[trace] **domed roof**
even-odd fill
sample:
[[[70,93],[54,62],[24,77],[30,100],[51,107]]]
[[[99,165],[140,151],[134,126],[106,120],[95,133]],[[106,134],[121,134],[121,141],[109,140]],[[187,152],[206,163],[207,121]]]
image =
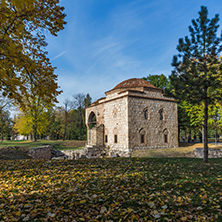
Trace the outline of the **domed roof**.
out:
[[[113,89],[131,88],[137,87],[141,87],[156,88],[155,86],[154,86],[149,82],[145,80],[136,78],[131,78],[133,79],[129,79],[122,82],[115,86]]]

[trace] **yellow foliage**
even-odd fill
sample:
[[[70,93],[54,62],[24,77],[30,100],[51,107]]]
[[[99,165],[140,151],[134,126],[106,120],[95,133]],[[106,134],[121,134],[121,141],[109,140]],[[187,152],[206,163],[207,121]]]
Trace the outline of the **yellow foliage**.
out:
[[[36,116],[33,116],[31,112],[24,114],[26,113],[20,113],[16,119],[15,118],[14,130],[20,134],[23,135],[28,135],[31,133],[33,133],[33,126],[35,123],[36,121],[36,126],[37,134],[40,135],[44,134],[44,133],[46,130],[49,123],[49,120],[48,113],[45,111],[41,112],[38,112]]]
[[[56,96],[62,92],[58,90],[57,77],[54,73],[55,67],[52,66],[48,58],[46,57],[47,53],[45,50],[46,43],[46,39],[44,35],[42,35],[43,30],[48,30],[52,35],[56,36],[56,33],[63,29],[66,22],[64,21],[65,15],[63,12],[64,8],[59,5],[59,0],[54,1],[48,0],[9,0],[11,1],[2,0],[0,10],[1,31],[0,42],[0,74],[1,78],[0,87],[2,90],[4,95],[14,100],[14,103],[24,108],[24,100],[33,96],[39,95],[46,103],[56,102]]]

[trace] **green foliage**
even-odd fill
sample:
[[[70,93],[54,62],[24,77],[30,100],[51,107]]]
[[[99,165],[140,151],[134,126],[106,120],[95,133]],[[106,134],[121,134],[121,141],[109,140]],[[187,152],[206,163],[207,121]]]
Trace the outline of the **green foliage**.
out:
[[[175,89],[175,94],[177,94],[177,97],[186,100],[190,103],[199,104],[204,101],[207,101],[208,104],[212,103],[216,100],[221,100],[222,96],[221,91],[217,91],[222,87],[221,74],[222,66],[219,57],[222,47],[221,43],[222,37],[217,37],[217,35],[219,16],[217,15],[211,20],[207,18],[208,12],[206,7],[202,6],[199,14],[199,18],[195,20],[192,20],[192,26],[189,26],[190,38],[187,36],[183,39],[184,38],[179,39],[179,44],[177,47],[179,54],[173,57],[173,61],[172,64],[175,68],[172,73],[170,77],[172,83]]]
[[[80,93],[75,95],[74,95],[72,100],[70,99],[66,99],[63,107],[58,107],[53,110],[50,117],[50,123],[47,130],[46,135],[49,135],[51,139],[57,139],[70,140],[74,139],[77,140],[85,140],[87,135],[87,129],[85,123],[85,107],[90,105],[91,103],[91,98],[89,94],[85,95]]]
[[[212,160],[211,166],[203,164],[199,159],[189,158],[154,159],[148,158],[109,158],[107,159],[97,159],[74,161],[70,160],[46,161],[38,160],[4,161],[0,160],[0,167],[1,177],[0,186],[1,208],[0,220],[6,221],[90,221],[128,221],[221,221],[222,217],[222,194],[221,190],[222,180],[221,174],[222,168],[222,159]],[[13,201],[8,200],[13,197]]]
[[[84,102],[84,107],[86,108],[90,106],[92,102],[92,99],[88,93],[87,94],[85,97]]]
[[[174,96],[181,101],[186,101],[190,104],[196,104],[200,105],[204,103],[204,161],[208,163],[207,131],[208,121],[208,108],[209,104],[213,104],[216,102],[221,102],[222,98],[222,89],[221,91],[222,83],[221,72],[222,68],[221,61],[219,57],[222,50],[222,36],[217,36],[219,17],[218,13],[213,19],[207,19],[208,11],[206,7],[202,6],[199,14],[199,18],[195,20],[192,20],[192,26],[189,26],[190,37],[180,38],[177,48],[179,53],[173,57],[173,63],[174,69],[170,78],[171,83],[174,88]]]
[[[200,127],[203,125],[204,119],[204,106],[203,102],[199,105],[193,105],[189,103],[186,101],[184,101],[183,104],[184,107],[189,117],[190,117],[191,125]],[[214,127],[216,121],[220,128],[222,125],[222,107],[218,102],[217,104],[211,105],[209,105],[209,107],[208,114],[209,112],[208,124],[210,128]]]
[[[170,96],[172,96],[171,92],[172,88],[172,86],[168,78],[164,75],[163,74],[159,75],[153,75],[149,74],[147,77],[143,77],[144,80],[148,81],[153,85],[158,88],[164,89],[163,90],[163,91],[165,95],[166,96],[172,97]]]
[[[149,74],[147,77],[143,77],[144,80],[148,81],[153,85],[158,88],[166,89],[165,88],[167,87],[168,81],[167,77],[164,75],[163,74],[159,75],[153,75]]]
[[[4,138],[6,139],[10,139],[10,133],[12,129],[12,121],[10,117],[10,111],[9,113],[10,104],[10,100],[9,100],[0,94],[0,139]]]
[[[6,140],[6,136],[8,139],[8,135],[10,135],[10,132],[12,127],[12,123],[9,112],[7,111],[5,111],[0,108],[0,139],[1,139],[5,137]],[[10,136],[9,137],[10,140]]]

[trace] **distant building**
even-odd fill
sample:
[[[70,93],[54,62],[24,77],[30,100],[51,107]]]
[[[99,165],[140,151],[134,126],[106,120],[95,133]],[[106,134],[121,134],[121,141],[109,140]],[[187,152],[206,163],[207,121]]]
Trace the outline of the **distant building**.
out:
[[[19,135],[15,136],[14,140],[20,140],[18,141],[25,140],[27,139],[27,136],[22,135]]]
[[[138,149],[165,148],[170,147],[178,147],[178,131],[177,108],[177,102],[172,98],[164,97],[162,89],[157,88],[147,81],[140,79],[133,78],[122,82],[111,90],[105,93],[106,97],[102,98],[91,104],[86,110],[87,140],[88,146],[97,147],[109,147],[112,155],[124,156]]]

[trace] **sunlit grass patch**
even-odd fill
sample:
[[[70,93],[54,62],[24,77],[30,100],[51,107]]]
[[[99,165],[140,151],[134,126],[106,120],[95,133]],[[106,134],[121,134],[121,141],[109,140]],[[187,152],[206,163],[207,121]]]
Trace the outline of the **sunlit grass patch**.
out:
[[[134,157],[152,157],[156,158],[173,157],[195,157],[194,154],[194,149],[197,148],[203,148],[203,143],[190,143],[182,142],[184,143],[180,143],[180,147],[176,148],[163,148],[153,149],[139,150],[135,151],[132,155]],[[208,146],[210,148],[222,148],[222,145],[217,145],[216,147],[213,143],[209,143]]]

